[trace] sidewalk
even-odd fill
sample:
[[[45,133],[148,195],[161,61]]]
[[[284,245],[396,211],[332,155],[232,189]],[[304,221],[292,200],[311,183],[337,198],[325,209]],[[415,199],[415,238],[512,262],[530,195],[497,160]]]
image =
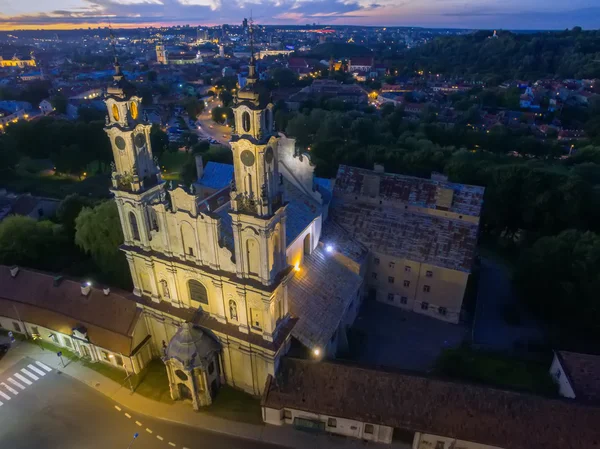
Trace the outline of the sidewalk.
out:
[[[182,402],[167,404],[152,400],[135,393],[131,393],[127,387],[121,385],[91,369],[84,367],[77,361],[65,360],[66,367],[62,366],[60,360],[54,352],[43,350],[37,345],[24,341],[17,341],[0,362],[0,373],[26,356],[39,361],[88,385],[122,406],[136,413],[210,431],[297,449],[355,449],[368,447],[373,448],[410,448],[410,445],[398,444],[386,445],[326,434],[315,435],[297,430],[289,426],[256,425],[227,420],[204,413],[193,411],[190,404]]]

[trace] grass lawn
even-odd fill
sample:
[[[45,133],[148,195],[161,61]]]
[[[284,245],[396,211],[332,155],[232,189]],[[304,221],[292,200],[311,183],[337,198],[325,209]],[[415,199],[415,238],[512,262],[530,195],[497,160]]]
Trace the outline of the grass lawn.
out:
[[[446,349],[436,363],[434,373],[446,377],[489,385],[504,388],[530,392],[538,394],[556,396],[557,388],[549,375],[550,359],[547,363],[519,359],[500,354],[482,351],[477,351],[470,348],[463,347],[454,349]]]
[[[235,421],[245,422],[253,424],[262,425],[262,416],[260,404],[260,399],[226,385],[222,385],[217,394],[212,405],[201,409],[201,411],[222,418]]]
[[[162,155],[159,161],[163,179],[168,180],[180,180],[180,172],[182,167],[188,158],[190,153],[180,151],[176,151],[172,152],[166,151]]]
[[[167,372],[164,364],[161,360],[155,359],[149,362],[149,363],[140,374],[136,376],[137,386],[135,392],[143,396],[153,400],[165,403],[174,403],[170,396]]]

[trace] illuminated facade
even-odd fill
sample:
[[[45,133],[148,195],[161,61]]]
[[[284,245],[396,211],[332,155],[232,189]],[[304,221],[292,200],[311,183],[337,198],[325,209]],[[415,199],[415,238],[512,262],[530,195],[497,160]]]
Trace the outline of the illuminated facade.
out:
[[[318,248],[324,214],[327,206],[314,184],[313,167],[308,158],[296,154],[294,141],[280,137],[274,133],[272,104],[260,96],[255,85],[257,79],[253,57],[247,86],[238,92],[234,105],[235,131],[231,142],[234,164],[232,181],[205,198],[201,186],[177,186],[163,182],[153,157],[149,136],[150,126],[142,119],[141,100],[117,68],[113,85],[107,89],[106,103],[108,116],[105,130],[111,142],[114,159],[111,190],[118,208],[125,241],[122,248],[128,260],[137,300],[143,309],[155,356],[162,357],[168,368],[173,399],[190,398],[196,408],[209,403],[219,384],[226,383],[253,394],[261,394],[268,374],[274,375],[281,357],[289,349],[292,336],[321,356],[335,352],[337,329],[348,324],[344,318],[348,305],[356,296],[360,282],[357,275],[330,258],[321,268],[324,275],[330,265],[338,270],[342,284],[344,273],[353,278],[354,291],[327,311],[320,310],[323,297],[315,294],[314,298],[295,284],[311,282],[310,256],[323,257],[324,252]],[[186,360],[181,348],[203,338],[207,343],[206,362]],[[329,317],[327,323],[318,325],[318,335],[310,328],[317,315]],[[193,326],[182,336],[182,324],[188,322]],[[335,287],[337,282],[323,281]]]
[[[0,56],[0,67],[5,68],[17,68],[36,67],[37,64],[35,59],[31,55],[30,59],[19,59],[16,55],[9,59],[5,59]]]

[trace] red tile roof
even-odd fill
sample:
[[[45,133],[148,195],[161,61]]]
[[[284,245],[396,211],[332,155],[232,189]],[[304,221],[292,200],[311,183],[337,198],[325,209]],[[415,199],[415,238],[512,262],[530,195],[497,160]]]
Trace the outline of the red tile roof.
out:
[[[55,276],[32,270],[20,268],[16,277],[11,277],[10,268],[6,266],[0,266],[0,315],[18,320],[15,308],[19,311],[20,318],[24,321],[70,335],[73,328],[83,324],[87,329],[90,342],[104,348],[127,355],[131,353],[133,331],[141,312],[134,301],[126,298],[126,293],[111,291],[109,295],[104,295],[102,289],[92,288],[89,295],[82,296],[80,283],[69,279],[61,279],[57,286],[54,285]]]
[[[452,382],[409,374],[386,372],[332,363],[307,361],[283,358],[277,381],[269,376],[261,402],[263,406],[275,409],[290,408],[335,417],[345,418],[417,432],[422,432],[511,449],[524,449],[541,448],[548,449],[591,448],[600,446],[600,408],[583,405],[569,400],[552,399],[480,386]]]

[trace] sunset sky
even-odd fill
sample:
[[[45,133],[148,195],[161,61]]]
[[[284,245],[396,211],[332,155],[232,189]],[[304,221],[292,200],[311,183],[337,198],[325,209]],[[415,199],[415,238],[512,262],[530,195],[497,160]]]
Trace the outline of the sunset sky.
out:
[[[153,24],[172,25],[176,24],[209,25],[228,23],[238,23],[252,11],[255,22],[262,24],[300,24],[311,23],[341,25],[347,24],[364,25],[521,29],[564,29],[578,25],[586,29],[600,28],[600,0],[572,0],[568,1],[550,0],[0,0],[0,30],[50,28],[71,28],[104,26],[109,21],[117,27],[130,26],[143,26]]]

